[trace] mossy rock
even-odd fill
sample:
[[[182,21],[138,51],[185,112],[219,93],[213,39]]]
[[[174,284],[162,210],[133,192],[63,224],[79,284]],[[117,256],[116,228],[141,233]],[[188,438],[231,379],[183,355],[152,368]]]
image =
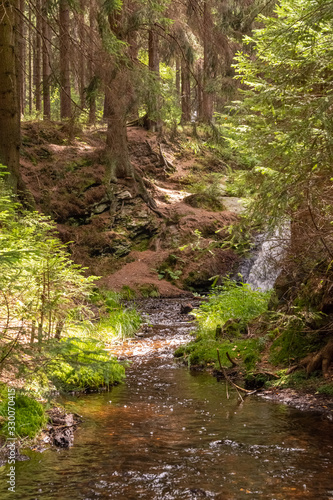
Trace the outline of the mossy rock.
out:
[[[217,198],[211,196],[210,194],[204,192],[190,195],[184,198],[184,202],[189,205],[195,208],[202,208],[213,211],[221,211],[226,210],[221,200]]]
[[[267,382],[273,378],[268,375],[263,373],[250,373],[246,375],[244,380],[245,384],[245,388],[249,390],[254,390],[259,389],[265,386],[266,382]]]

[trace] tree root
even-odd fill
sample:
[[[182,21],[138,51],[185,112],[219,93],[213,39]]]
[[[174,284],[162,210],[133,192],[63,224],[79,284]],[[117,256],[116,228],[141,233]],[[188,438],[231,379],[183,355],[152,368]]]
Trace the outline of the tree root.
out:
[[[156,213],[159,217],[163,218],[163,214],[157,209],[157,206],[155,201],[149,193],[144,184],[143,179],[135,170],[134,175],[134,179],[137,185],[138,191],[140,195],[150,209]]]
[[[304,367],[308,376],[315,371],[322,370],[323,375],[326,380],[329,376],[329,370],[330,366],[333,361],[333,337],[325,346],[316,353],[308,355],[304,358],[296,365],[291,366],[288,370],[286,374],[290,374],[299,369]]]

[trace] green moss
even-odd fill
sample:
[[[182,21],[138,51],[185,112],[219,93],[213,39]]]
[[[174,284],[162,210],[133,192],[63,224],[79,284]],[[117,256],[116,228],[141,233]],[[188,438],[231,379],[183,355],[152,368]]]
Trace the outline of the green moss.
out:
[[[101,343],[94,339],[69,338],[63,340],[57,344],[54,349],[54,358],[47,367],[47,374],[50,379],[58,390],[67,391],[71,391],[91,389],[95,390],[103,386],[108,386],[122,381],[125,376],[125,369],[115,358],[110,356]]]
[[[43,405],[34,399],[25,395],[16,392],[15,402],[15,406],[10,408],[15,408],[15,428],[8,425],[8,400],[7,387],[2,392],[2,400],[0,404],[0,414],[4,419],[3,424],[0,430],[0,434],[6,437],[14,437],[11,433],[14,429],[14,436],[21,438],[25,437],[34,438],[46,424],[47,419]]]
[[[321,394],[333,397],[333,383],[328,383],[330,384],[325,384],[319,387],[317,391],[320,395]]]
[[[283,364],[287,364],[293,361],[301,359],[310,353],[320,349],[322,345],[322,338],[312,332],[306,332],[304,322],[301,318],[295,317],[290,317],[284,331],[278,336],[271,346],[270,355],[270,360],[274,365]]]
[[[200,307],[192,312],[196,317],[198,324],[197,337],[195,341],[178,349],[175,354],[176,357],[181,357],[188,362],[189,366],[197,365],[204,366],[213,366],[219,370],[217,350],[219,350],[222,365],[231,366],[226,353],[247,371],[252,370],[260,359],[260,355],[268,340],[265,336],[257,338],[244,337],[246,323],[266,311],[270,293],[251,290],[247,285],[236,283],[226,279],[224,285],[215,289],[209,296],[208,301],[203,303]],[[218,326],[222,333],[216,339],[216,330]],[[226,324],[227,335],[223,328]]]
[[[132,288],[127,285],[124,285],[121,289],[121,296],[126,300],[132,300],[136,298],[136,292]]]

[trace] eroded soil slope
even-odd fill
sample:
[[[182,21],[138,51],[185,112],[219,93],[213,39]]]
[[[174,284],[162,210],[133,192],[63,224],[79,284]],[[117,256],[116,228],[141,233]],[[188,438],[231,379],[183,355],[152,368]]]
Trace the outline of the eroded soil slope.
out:
[[[224,174],[224,165],[207,152],[195,154],[182,145],[164,140],[159,141],[155,135],[140,128],[129,128],[128,132],[131,161],[144,180],[146,187],[157,203],[158,212],[150,209],[136,191],[131,179],[122,179],[118,182],[116,196],[116,216],[110,213],[111,202],[106,175],[105,148],[105,130],[96,128],[88,132],[72,131],[71,140],[63,125],[55,123],[49,124],[35,122],[23,124],[23,141],[21,165],[24,179],[36,202],[37,208],[52,217],[57,223],[62,241],[68,242],[73,259],[78,263],[89,267],[89,272],[102,277],[100,283],[118,291],[123,288],[134,290],[144,296],[158,294],[165,296],[175,296],[209,287],[211,276],[228,274],[238,261],[234,252],[220,248],[227,232],[225,228],[236,221],[241,208],[236,200],[224,197],[221,184],[221,198],[212,200],[192,193],[191,185],[194,171],[197,177],[208,172]]]

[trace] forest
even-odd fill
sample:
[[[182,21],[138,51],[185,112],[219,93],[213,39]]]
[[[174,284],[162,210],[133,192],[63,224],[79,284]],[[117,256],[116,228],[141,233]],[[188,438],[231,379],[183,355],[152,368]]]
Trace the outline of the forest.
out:
[[[155,363],[167,351],[177,369],[224,382],[228,401],[231,393],[243,403],[259,393],[272,399],[317,410],[331,419],[333,388],[333,120],[332,47],[333,3],[329,0],[89,0],[5,0],[0,3],[0,440],[0,466],[9,462],[7,444],[13,436],[18,446],[39,447],[42,441],[60,447],[72,447],[74,430],[80,425],[79,413],[90,420],[79,400],[93,393],[91,415],[132,380],[144,377],[140,362]],[[139,498],[199,498],[210,495],[200,483],[183,490],[158,491]],[[16,403],[15,429],[8,414],[13,389]],[[113,498],[132,498],[129,492],[118,488]],[[277,493],[274,498],[295,498],[291,490]],[[309,498],[317,498],[328,491],[312,489]]]

